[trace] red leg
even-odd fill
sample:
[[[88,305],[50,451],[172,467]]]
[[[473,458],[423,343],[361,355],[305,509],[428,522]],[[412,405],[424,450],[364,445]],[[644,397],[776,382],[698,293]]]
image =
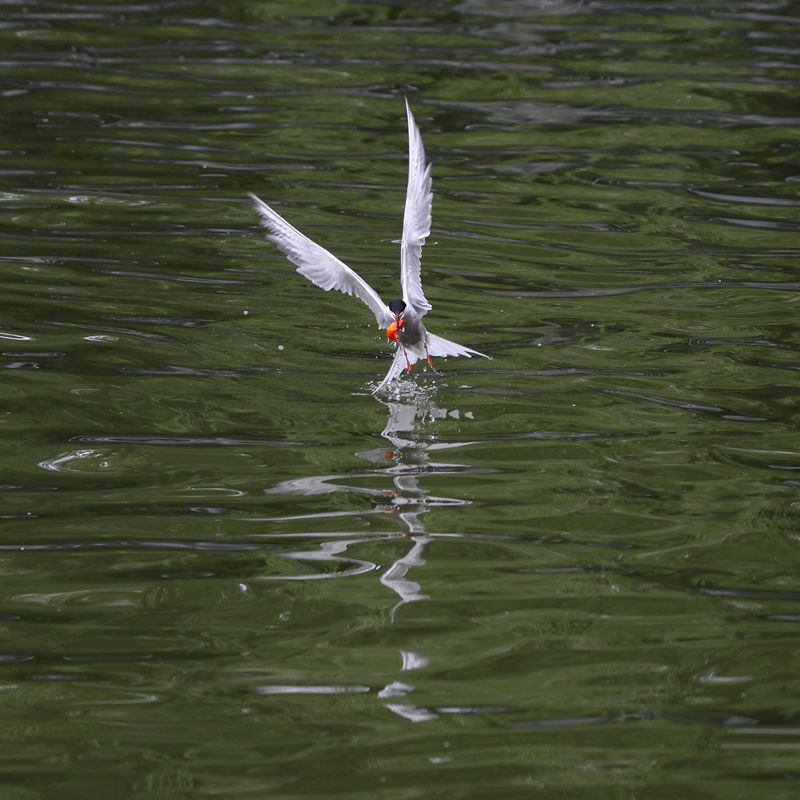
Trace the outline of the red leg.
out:
[[[432,359],[428,351],[427,345],[425,345],[425,352],[427,361],[431,369],[435,369],[433,364]]]
[[[404,349],[404,354],[406,359],[407,365],[407,373],[410,374],[412,373],[412,365],[409,359],[408,358],[406,351]]]

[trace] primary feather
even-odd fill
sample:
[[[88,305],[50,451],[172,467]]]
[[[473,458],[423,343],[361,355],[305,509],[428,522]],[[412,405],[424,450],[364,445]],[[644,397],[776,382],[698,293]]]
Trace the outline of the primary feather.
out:
[[[420,132],[415,122],[406,98],[409,145],[409,161],[407,191],[404,215],[401,245],[401,282],[404,301],[414,309],[421,318],[431,307],[424,294],[421,283],[421,250],[430,232],[432,213],[432,192],[431,165],[425,163],[425,152]]]
[[[394,318],[376,291],[354,271],[324,248],[311,240],[295,228],[269,206],[251,192],[250,197],[264,227],[271,231],[268,237],[286,256],[289,261],[297,266],[297,271],[317,286],[327,291],[334,289],[346,294],[358,297],[372,310],[380,327],[385,328]]]

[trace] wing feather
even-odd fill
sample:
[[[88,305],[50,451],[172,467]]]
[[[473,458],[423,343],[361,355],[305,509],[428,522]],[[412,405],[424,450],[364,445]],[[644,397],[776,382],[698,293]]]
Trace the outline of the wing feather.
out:
[[[360,299],[372,310],[380,327],[385,328],[392,321],[393,316],[376,291],[354,271],[328,251],[301,233],[270,207],[251,192],[249,195],[264,227],[269,231],[267,238],[274,243],[297,268],[297,272],[325,291],[337,290],[347,295],[352,295]]]
[[[401,245],[401,281],[404,301],[414,309],[420,317],[432,308],[424,294],[421,283],[421,253],[424,243],[430,232],[432,207],[432,193],[431,166],[425,164],[425,153],[421,135],[406,99],[409,145],[408,179]]]

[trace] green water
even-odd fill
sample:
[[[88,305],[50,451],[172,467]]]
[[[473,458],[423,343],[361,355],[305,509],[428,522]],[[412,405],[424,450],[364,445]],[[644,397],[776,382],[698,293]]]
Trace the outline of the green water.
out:
[[[261,798],[794,798],[800,790],[800,625],[798,236],[800,5],[790,2],[687,5],[638,2],[515,2],[363,3],[5,3],[0,21],[0,355],[0,570],[1,798]],[[434,168],[434,223],[422,262],[431,330],[494,357],[443,361],[377,397],[370,392],[388,368],[389,348],[366,306],[308,284],[265,240],[245,196],[251,190],[365,276],[386,298],[396,294],[407,146],[402,96],[410,99]]]

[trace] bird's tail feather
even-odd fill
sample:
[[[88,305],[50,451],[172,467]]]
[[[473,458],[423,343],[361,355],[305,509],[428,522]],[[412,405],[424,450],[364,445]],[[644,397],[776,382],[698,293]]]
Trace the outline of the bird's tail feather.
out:
[[[392,362],[386,375],[379,385],[373,390],[373,394],[377,393],[385,386],[396,378],[399,377],[406,368],[408,362],[415,364],[419,357],[411,351],[398,346]]]
[[[461,356],[465,357],[480,356],[486,358],[492,358],[480,352],[464,346],[452,341],[428,332],[427,335],[427,345],[430,356],[435,357],[452,357]]]
[[[486,358],[492,358],[480,352],[434,334],[427,332],[427,347],[430,357],[455,357],[460,356],[465,357],[480,356]],[[391,364],[384,378],[378,386],[372,391],[374,395],[402,374],[409,362],[413,365],[419,360],[424,357],[410,349],[398,346]]]

